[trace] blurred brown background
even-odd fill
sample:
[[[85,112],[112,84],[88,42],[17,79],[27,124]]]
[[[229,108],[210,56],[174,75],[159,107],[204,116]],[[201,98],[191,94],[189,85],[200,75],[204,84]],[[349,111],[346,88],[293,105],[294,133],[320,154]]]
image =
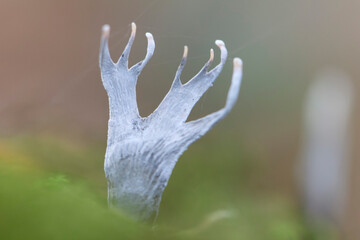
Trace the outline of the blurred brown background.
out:
[[[189,45],[189,60],[182,79],[186,81],[197,72],[208,57],[208,50],[214,47],[214,41],[219,38],[225,41],[230,55],[228,63],[214,86],[200,101],[191,115],[191,119],[202,116],[223,106],[230,81],[232,64],[230,60],[237,55],[244,60],[244,78],[238,103],[229,117],[217,126],[215,131],[209,134],[214,137],[221,132],[240,142],[266,162],[267,167],[254,185],[260,191],[280,192],[297,199],[297,192],[294,177],[294,166],[298,156],[301,135],[303,99],[308,85],[319,71],[329,66],[340,69],[351,77],[358,93],[360,74],[360,30],[360,2],[353,0],[338,1],[334,0],[279,0],[271,1],[225,0],[221,1],[209,0],[139,0],[125,1],[105,0],[101,1],[89,0],[68,1],[64,0],[0,0],[0,26],[2,34],[0,40],[0,135],[4,136],[28,133],[45,133],[90,140],[105,139],[108,115],[107,97],[101,83],[98,65],[98,53],[101,25],[111,24],[110,50],[114,60],[119,56],[128,38],[130,22],[134,21],[137,25],[137,36],[131,55],[131,63],[135,63],[145,55],[146,47],[145,31],[153,33],[156,44],[155,54],[141,75],[138,84],[138,103],[142,117],[150,114],[165,95],[170,86],[182,54],[183,45]],[[360,201],[360,166],[358,145],[360,136],[358,103],[355,103],[352,129],[352,150],[350,203],[348,207],[346,234],[350,239],[360,239],[360,209],[357,205]],[[220,53],[215,49],[217,60]]]

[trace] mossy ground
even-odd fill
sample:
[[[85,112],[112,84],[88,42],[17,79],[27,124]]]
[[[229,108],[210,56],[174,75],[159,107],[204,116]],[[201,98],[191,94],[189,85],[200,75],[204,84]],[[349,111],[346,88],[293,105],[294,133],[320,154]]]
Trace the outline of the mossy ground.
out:
[[[323,239],[310,233],[303,223],[299,213],[293,203],[287,197],[262,192],[253,188],[252,181],[257,175],[261,178],[261,163],[257,162],[256,158],[229,140],[220,144],[210,138],[193,146],[179,160],[163,197],[159,216],[155,227],[135,222],[118,211],[108,209],[106,199],[106,182],[103,171],[104,143],[94,143],[86,145],[50,137],[23,137],[0,139],[0,239],[135,239],[197,239],[280,240]]]

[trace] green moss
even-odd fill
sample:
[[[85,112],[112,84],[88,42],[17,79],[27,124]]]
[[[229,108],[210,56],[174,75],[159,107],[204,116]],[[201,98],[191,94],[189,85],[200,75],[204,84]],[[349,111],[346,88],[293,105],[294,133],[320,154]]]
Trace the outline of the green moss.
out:
[[[103,171],[104,146],[101,144],[89,146],[81,146],[75,143],[54,138],[44,137],[22,137],[0,140],[0,239],[87,239],[197,239],[216,240],[220,239],[253,240],[292,240],[305,239],[310,232],[303,223],[291,201],[285,197],[252,190],[250,179],[261,176],[262,163],[231,140],[224,140],[220,146],[218,141],[213,141],[209,138],[194,145],[180,158],[164,194],[156,227],[154,228],[134,222],[116,210],[108,210],[106,196],[106,183]],[[313,235],[313,239],[320,239],[330,232]]]

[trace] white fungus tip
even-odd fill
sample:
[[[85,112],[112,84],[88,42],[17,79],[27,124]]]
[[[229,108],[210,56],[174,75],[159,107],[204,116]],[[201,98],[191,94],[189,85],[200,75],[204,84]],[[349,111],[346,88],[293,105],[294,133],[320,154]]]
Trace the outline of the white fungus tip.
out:
[[[225,43],[221,40],[217,40],[216,39],[215,44],[220,48],[225,46]]]
[[[146,31],[145,36],[149,39],[153,39],[153,35],[151,33],[147,32]]]
[[[136,25],[133,21],[131,24],[131,35],[134,36],[136,32]]]
[[[214,58],[214,51],[211,47],[210,51],[210,55],[209,62],[212,62]]]
[[[242,69],[243,63],[241,59],[239,58],[234,58],[233,61],[234,69]]]
[[[188,48],[185,44],[184,48],[183,57],[183,59],[187,58],[188,52]]]
[[[110,25],[106,24],[102,26],[102,36],[106,38],[108,38],[110,34]]]

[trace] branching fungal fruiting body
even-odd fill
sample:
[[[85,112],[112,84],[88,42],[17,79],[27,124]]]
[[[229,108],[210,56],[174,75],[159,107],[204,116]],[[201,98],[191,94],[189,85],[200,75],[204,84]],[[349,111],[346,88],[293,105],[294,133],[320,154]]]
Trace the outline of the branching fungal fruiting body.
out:
[[[109,98],[110,118],[108,124],[108,135],[104,169],[108,184],[108,200],[111,207],[121,208],[139,220],[152,220],[157,214],[162,194],[167,184],[173,169],[178,159],[191,143],[197,140],[219,121],[227,115],[236,102],[240,88],[242,73],[242,61],[236,57],[233,62],[234,66],[231,86],[227,97],[226,106],[222,109],[198,120],[186,122],[189,114],[193,107],[207,89],[211,86],[221,71],[226,61],[227,53],[224,42],[218,39],[215,43],[221,49],[221,62],[212,70],[208,71],[214,57],[214,51],[210,49],[210,58],[197,75],[185,84],[181,83],[180,76],[186,62],[188,50],[185,45],[183,57],[170,90],[156,110],[149,116],[143,119],[139,114],[136,99],[136,85],[138,76],[152,56],[155,48],[155,44],[152,34],[146,33],[148,42],[146,58],[128,69],[128,59],[135,36],[136,25],[132,22],[132,32],[124,51],[116,64],[112,61],[108,47],[108,40],[111,28],[107,25],[103,26],[99,61],[101,72],[102,81]]]

